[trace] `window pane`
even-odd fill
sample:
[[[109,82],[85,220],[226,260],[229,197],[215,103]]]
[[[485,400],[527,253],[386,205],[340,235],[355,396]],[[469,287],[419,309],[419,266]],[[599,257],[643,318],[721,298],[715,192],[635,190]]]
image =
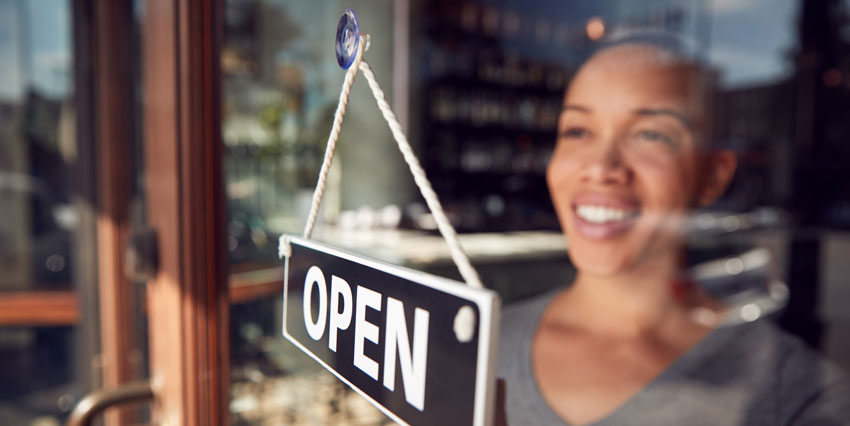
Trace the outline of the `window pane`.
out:
[[[229,242],[232,266],[233,342],[256,342],[234,349],[234,419],[260,422],[263,400],[256,389],[280,378],[274,389],[288,389],[301,373],[318,369],[280,338],[280,288],[272,285],[282,273],[275,240],[282,233],[301,233],[344,72],[337,68],[331,49],[336,21],[345,6],[357,9],[363,31],[373,34],[367,57],[400,118],[453,224],[460,232],[485,284],[499,291],[506,305],[555,287],[570,285],[580,270],[566,256],[560,220],[551,200],[554,190],[546,175],[557,140],[565,93],[588,57],[630,37],[673,37],[677,53],[699,68],[701,80],[687,90],[700,90],[700,148],[731,152],[738,165],[728,189],[707,206],[689,196],[682,214],[686,233],[681,249],[681,277],[728,308],[734,322],[773,321],[842,366],[850,369],[850,318],[843,307],[850,299],[846,277],[850,198],[848,120],[850,79],[848,1],[699,1],[695,0],[605,1],[397,1],[380,8],[371,3],[227,1],[226,39],[223,53],[227,189],[230,202]],[[355,84],[315,238],[382,260],[456,278],[455,268],[444,252],[432,218],[419,196],[361,78]],[[257,366],[272,358],[283,373],[270,373]],[[247,296],[252,284],[266,285],[266,296]],[[310,383],[331,383],[316,375]],[[327,413],[340,413],[334,402]]]
[[[224,166],[229,209],[228,246],[230,251],[232,399],[231,408],[233,424],[389,424],[384,415],[289,343],[281,335],[282,262],[277,257],[278,235],[302,232],[344,73],[338,66],[332,47],[338,19],[345,7],[359,6],[340,2],[228,0],[225,4],[225,38],[222,56]],[[346,167],[350,177],[370,173],[356,168],[360,162],[375,171],[375,158],[362,159],[378,147],[396,149],[364,82],[356,83],[338,150],[323,202],[322,220],[334,217],[342,205],[345,184],[340,180],[340,169]],[[369,53],[372,66],[385,88],[392,88],[392,71],[388,60],[392,48],[392,1],[384,1],[381,8],[362,17],[361,25],[382,42],[373,43]],[[367,201],[384,204],[406,194],[407,181],[398,182],[380,170],[367,181],[380,184],[384,195]],[[395,171],[402,165],[400,155],[377,169]]]
[[[97,174],[94,103],[99,81],[92,77],[95,56],[93,4],[68,0],[0,0],[0,219],[0,360],[0,423],[19,425],[59,425],[65,422],[70,411],[88,393],[102,386],[103,369],[116,367],[107,365],[99,347],[98,262],[103,260],[97,248],[98,214],[109,214],[98,211]],[[131,370],[144,371],[146,360],[143,335],[136,329],[120,330],[133,348],[124,360]],[[126,93],[135,93],[138,74],[134,59],[139,47],[134,45],[122,52],[129,57]],[[136,138],[131,134],[116,143],[127,143],[132,172],[139,171]],[[127,12],[126,40],[135,40],[137,25]],[[130,315],[142,319],[141,299],[136,293]],[[129,102],[127,122],[136,123],[136,102]],[[136,196],[138,185],[133,184],[130,196]],[[129,292],[141,292],[143,287],[131,287]],[[135,184],[139,176],[131,176]]]
[[[62,423],[82,390],[76,385],[74,351],[74,326],[62,327],[0,327],[0,354],[4,361],[0,367],[0,376],[4,384],[0,393],[0,416],[9,424],[30,424],[38,420],[47,425],[58,425]]]
[[[71,203],[71,168],[75,159],[75,132],[71,46],[72,38],[69,2],[64,0],[24,2],[5,0],[0,3],[0,29],[3,33],[0,43],[0,137],[0,199],[4,220],[0,222],[0,291],[31,290],[70,290],[74,260],[71,251],[71,237],[77,222],[77,212]]]
[[[46,0],[30,1],[0,0],[0,218],[0,299],[4,312],[0,329],[0,380],[3,384],[0,396],[0,418],[7,424],[28,424],[39,421],[46,425],[60,424],[79,397],[88,390],[89,380],[78,376],[90,372],[88,368],[81,369],[78,357],[88,341],[81,335],[83,324],[77,288],[79,278],[86,276],[85,265],[79,265],[80,257],[93,257],[93,235],[83,232],[81,211],[74,197],[79,190],[73,177],[78,155],[76,114],[80,112],[74,96],[72,11],[68,0]]]

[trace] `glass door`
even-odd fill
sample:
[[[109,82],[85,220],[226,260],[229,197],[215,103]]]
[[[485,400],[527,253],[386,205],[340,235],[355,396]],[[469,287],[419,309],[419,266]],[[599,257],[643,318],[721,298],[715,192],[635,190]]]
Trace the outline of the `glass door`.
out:
[[[394,75],[393,50],[400,35],[393,15],[402,13],[406,1],[353,2],[329,1],[272,2],[255,0],[226,0],[221,66],[223,163],[228,216],[227,235],[230,293],[230,422],[235,425],[304,424],[374,425],[393,424],[389,418],[282,337],[283,262],[277,256],[278,237],[284,233],[297,235],[302,233],[344,75],[333,53],[334,37],[340,15],[348,6],[364,12],[360,23],[373,37],[368,60],[395,105],[406,105],[406,85],[394,80],[407,74],[401,71]],[[355,83],[324,200],[318,235],[328,230],[327,220],[338,215],[344,204],[358,202],[381,206],[406,195],[413,182],[364,81]]]
[[[229,376],[228,317],[218,83],[221,4],[203,1],[0,0],[0,353],[0,418],[3,424],[59,425],[74,419],[83,397],[98,402],[95,412],[133,386],[153,390],[153,401],[142,411],[124,406],[106,409],[103,417],[107,425],[141,424],[212,425],[227,423]]]
[[[139,288],[124,274],[124,248],[131,229],[131,205],[140,202],[140,158],[133,153],[138,144],[137,72],[138,54],[136,10],[131,2],[98,2],[82,0],[1,0],[0,5],[0,361],[0,417],[4,424],[58,425],[64,423],[72,410],[87,393],[100,388],[109,389],[146,375],[146,340]],[[124,424],[144,420],[137,411],[115,410],[107,413],[108,424]]]

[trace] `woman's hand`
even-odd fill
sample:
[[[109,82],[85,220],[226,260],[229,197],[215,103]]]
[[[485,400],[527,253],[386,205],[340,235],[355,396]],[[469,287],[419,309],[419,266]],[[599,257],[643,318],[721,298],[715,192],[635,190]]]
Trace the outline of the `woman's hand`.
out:
[[[499,378],[497,379],[496,396],[496,400],[494,418],[494,426],[507,426],[507,419],[505,410],[506,400],[506,385],[504,379]]]

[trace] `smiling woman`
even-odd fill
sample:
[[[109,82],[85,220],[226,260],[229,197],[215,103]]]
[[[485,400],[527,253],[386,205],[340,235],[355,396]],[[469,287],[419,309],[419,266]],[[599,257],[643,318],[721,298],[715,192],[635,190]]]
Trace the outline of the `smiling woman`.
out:
[[[565,95],[557,145],[546,173],[554,207],[569,244],[569,254],[579,273],[569,287],[508,308],[503,315],[501,376],[506,380],[508,424],[682,425],[801,424],[815,420],[836,424],[850,418],[850,386],[845,376],[811,352],[802,343],[763,321],[737,326],[723,320],[728,308],[696,287],[683,271],[687,217],[692,209],[709,205],[722,195],[734,175],[737,160],[731,151],[712,150],[708,143],[709,101],[708,73],[667,44],[632,40],[611,45],[591,57],[578,71]]]
[[[559,140],[547,173],[552,198],[561,222],[574,247],[572,260],[583,267],[585,273],[614,274],[621,268],[641,267],[635,261],[652,262],[666,261],[672,273],[678,265],[676,232],[689,208],[711,204],[724,190],[734,171],[736,158],[729,152],[708,152],[702,130],[707,114],[699,92],[704,79],[696,66],[676,60],[671,53],[649,45],[623,44],[601,51],[577,74],[565,98],[565,106],[559,121]],[[659,252],[666,252],[667,256],[655,256]]]

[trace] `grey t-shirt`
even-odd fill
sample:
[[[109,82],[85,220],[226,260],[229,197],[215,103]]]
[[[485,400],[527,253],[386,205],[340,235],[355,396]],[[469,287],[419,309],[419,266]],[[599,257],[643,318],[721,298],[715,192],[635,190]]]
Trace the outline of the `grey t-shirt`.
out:
[[[719,326],[628,401],[593,426],[668,425],[817,425],[821,426],[850,425],[850,382],[838,368],[822,359],[799,340],[781,331],[767,321],[756,321],[751,323]],[[499,375],[506,383],[506,414],[509,426],[565,425],[543,399],[534,377],[531,364],[531,344],[542,314],[556,293],[547,294],[509,306],[503,312],[501,329]]]

